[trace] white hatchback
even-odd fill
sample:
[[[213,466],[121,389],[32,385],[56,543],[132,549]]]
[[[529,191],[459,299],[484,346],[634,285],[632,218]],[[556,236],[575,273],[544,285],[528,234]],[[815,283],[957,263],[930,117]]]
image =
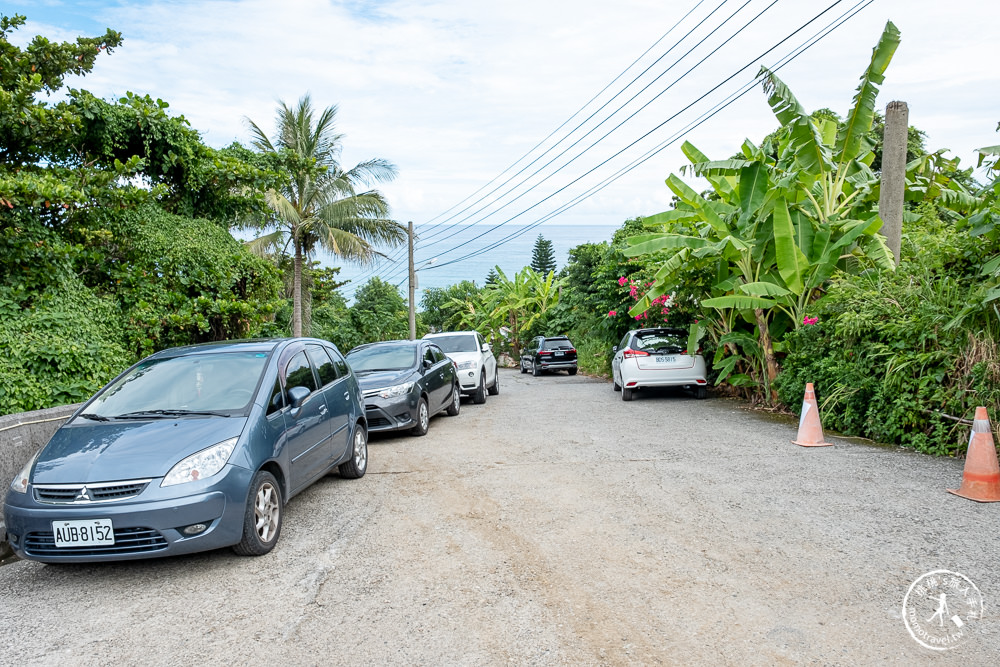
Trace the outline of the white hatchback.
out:
[[[422,338],[431,340],[442,349],[447,356],[456,364],[462,394],[471,396],[475,404],[485,403],[487,395],[498,395],[500,390],[497,363],[490,346],[477,331],[454,331],[427,334]]]
[[[680,387],[694,391],[696,397],[703,400],[707,395],[706,364],[701,354],[687,354],[687,332],[679,329],[659,328],[630,330],[615,349],[612,363],[613,389],[622,393],[622,400],[631,401],[636,390],[653,387]]]

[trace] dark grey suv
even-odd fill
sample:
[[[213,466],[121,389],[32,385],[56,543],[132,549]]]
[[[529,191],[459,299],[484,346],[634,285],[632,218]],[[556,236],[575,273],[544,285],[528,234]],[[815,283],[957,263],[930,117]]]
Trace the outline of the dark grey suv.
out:
[[[530,370],[535,377],[546,371],[566,370],[569,375],[575,375],[577,371],[577,350],[566,336],[545,337],[539,336],[531,341],[521,353],[520,364],[521,373],[526,373]]]

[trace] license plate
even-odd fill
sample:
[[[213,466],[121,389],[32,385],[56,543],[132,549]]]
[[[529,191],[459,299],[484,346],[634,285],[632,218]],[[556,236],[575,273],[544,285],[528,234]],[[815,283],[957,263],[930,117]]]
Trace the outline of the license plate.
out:
[[[103,545],[115,545],[112,520],[108,518],[73,521],[53,521],[52,526],[56,547],[94,546]]]
[[[554,353],[555,358],[556,357],[563,357],[564,355],[564,353],[562,352],[558,352],[558,351]]]
[[[656,363],[676,363],[676,356],[656,356]]]

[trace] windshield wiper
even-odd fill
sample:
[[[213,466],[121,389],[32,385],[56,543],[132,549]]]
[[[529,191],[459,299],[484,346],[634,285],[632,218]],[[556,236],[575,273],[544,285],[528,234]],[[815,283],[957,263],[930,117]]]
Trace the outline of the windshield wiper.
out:
[[[116,415],[115,418],[131,419],[134,418],[162,418],[174,416],[200,415],[229,417],[231,413],[223,411],[206,411],[175,409],[156,409],[152,410],[137,411]]]
[[[77,417],[81,417],[89,420],[100,421],[110,421],[111,418],[100,415],[92,413],[82,413]]]

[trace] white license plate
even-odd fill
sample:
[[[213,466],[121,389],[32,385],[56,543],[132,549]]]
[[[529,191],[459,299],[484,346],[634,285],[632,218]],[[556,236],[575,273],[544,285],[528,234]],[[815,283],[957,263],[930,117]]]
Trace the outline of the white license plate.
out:
[[[52,526],[56,547],[94,546],[103,545],[115,545],[112,520],[108,518],[73,521],[53,521]]]
[[[674,356],[655,356],[656,363],[675,363],[677,358]]]
[[[556,357],[560,357],[564,356],[564,353],[562,352],[558,352],[558,351],[554,353],[555,358]]]

